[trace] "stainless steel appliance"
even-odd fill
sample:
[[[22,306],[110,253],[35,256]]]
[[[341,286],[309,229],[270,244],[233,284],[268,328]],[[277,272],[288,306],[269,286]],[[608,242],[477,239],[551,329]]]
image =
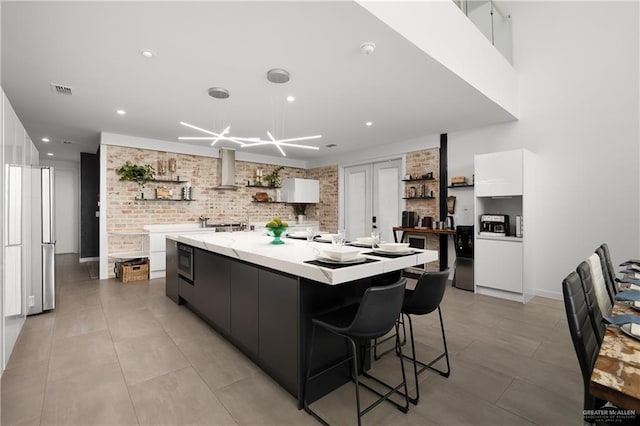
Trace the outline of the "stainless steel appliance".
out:
[[[474,272],[473,268],[474,248],[474,226],[457,226],[455,238],[456,264],[455,272],[453,280],[453,285],[458,288],[471,291],[474,291]]]
[[[509,223],[509,216],[501,214],[484,214],[480,216],[480,226],[481,228],[479,233],[480,235],[503,236],[510,236]]]
[[[178,244],[177,250],[178,252],[178,275],[183,278],[191,282],[193,281],[193,257],[194,255],[192,247],[182,244]]]
[[[32,315],[55,308],[55,246],[54,209],[54,168],[45,167],[41,168],[37,167],[32,169],[32,228],[33,248],[31,293],[29,299],[30,308],[27,315]]]

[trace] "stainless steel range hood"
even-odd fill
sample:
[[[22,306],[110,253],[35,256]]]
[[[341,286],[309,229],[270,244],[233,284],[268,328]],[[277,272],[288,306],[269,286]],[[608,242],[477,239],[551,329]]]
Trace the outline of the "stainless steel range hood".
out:
[[[220,189],[237,190],[238,186],[235,183],[235,150],[226,148],[219,148],[219,159],[217,171],[218,185],[215,189]]]

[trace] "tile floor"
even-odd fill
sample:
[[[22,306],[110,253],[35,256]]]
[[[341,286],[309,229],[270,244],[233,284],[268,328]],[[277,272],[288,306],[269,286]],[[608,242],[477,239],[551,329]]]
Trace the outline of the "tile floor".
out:
[[[304,411],[297,410],[295,400],[251,362],[187,309],[176,305],[164,296],[164,283],[162,279],[126,284],[113,280],[91,280],[87,266],[77,262],[77,255],[58,255],[58,308],[53,312],[28,318],[2,379],[2,425],[127,425],[132,424],[317,425]],[[449,287],[442,306],[452,365],[452,375],[447,379],[427,371],[421,377],[421,401],[405,415],[388,404],[381,405],[365,416],[364,424],[399,425],[582,425],[582,385],[561,302],[538,298],[525,305],[477,295]],[[333,424],[355,424],[353,386],[347,384],[314,404],[315,408]],[[425,354],[435,354],[440,342],[437,314],[415,319],[418,350]],[[388,356],[375,363],[374,371],[382,376],[399,378],[396,357]]]

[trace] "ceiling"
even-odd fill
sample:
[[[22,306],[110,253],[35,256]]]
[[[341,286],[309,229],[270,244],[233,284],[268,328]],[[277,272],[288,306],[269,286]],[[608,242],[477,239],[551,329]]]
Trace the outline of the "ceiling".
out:
[[[322,139],[300,142],[322,148],[317,151],[285,147],[288,158],[307,160],[425,136],[509,120],[513,117],[354,2],[54,2],[3,2],[2,7],[2,87],[42,156],[53,152],[53,159],[79,161],[79,152],[96,152],[101,131],[177,142],[178,136],[205,136],[178,124],[181,120],[219,133],[229,125],[234,136],[267,138],[267,130],[280,139],[322,134]],[[292,79],[286,84],[275,85],[266,80],[267,70],[280,67],[289,71]],[[217,100],[206,93],[213,86],[229,89],[230,99]],[[252,153],[280,156],[275,146],[249,148]],[[61,95],[52,90],[51,83],[73,87],[73,95]],[[363,42],[374,42],[378,47],[371,55],[362,54],[359,47]],[[143,49],[151,49],[157,55],[149,60],[139,53]],[[219,142],[217,146],[238,146],[230,142]],[[289,104],[285,96],[293,95],[297,99]],[[126,115],[116,115],[116,109],[126,110]],[[188,142],[199,146],[210,142]]]

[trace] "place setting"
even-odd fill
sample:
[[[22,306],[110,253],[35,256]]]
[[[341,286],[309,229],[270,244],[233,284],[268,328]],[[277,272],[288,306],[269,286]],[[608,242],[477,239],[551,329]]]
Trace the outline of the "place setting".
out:
[[[307,263],[334,269],[361,264],[376,262],[378,260],[365,257],[362,253],[361,248],[347,245],[344,244],[344,232],[339,231],[335,234],[330,234],[331,241],[331,246],[319,248],[311,246],[316,254],[316,260],[304,261]]]

